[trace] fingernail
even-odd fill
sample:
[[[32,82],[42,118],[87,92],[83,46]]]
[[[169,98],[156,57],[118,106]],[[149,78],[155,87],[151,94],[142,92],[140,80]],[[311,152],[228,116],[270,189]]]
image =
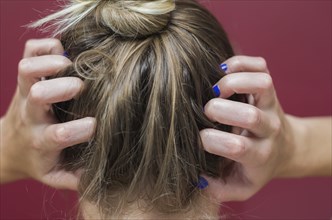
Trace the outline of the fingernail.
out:
[[[221,96],[220,95],[220,90],[218,85],[214,85],[216,86],[213,86],[213,89],[212,87],[214,95],[217,97]]]
[[[69,57],[69,53],[66,51],[64,51],[63,56],[67,57],[68,59]]]
[[[221,64],[220,67],[220,69],[224,71],[225,73],[228,69],[228,68],[227,64]]]
[[[197,185],[197,189],[198,188],[201,190],[205,189],[208,185],[208,182],[204,177],[200,176],[199,177]]]

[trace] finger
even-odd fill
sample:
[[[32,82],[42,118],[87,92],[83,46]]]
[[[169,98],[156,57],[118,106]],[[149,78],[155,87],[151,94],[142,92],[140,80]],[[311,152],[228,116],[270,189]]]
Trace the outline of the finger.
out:
[[[75,172],[75,173],[63,170],[54,170],[56,171],[51,171],[51,172],[42,177],[41,182],[42,182],[47,185],[58,189],[67,189],[77,191],[80,178],[80,172]]]
[[[223,64],[226,64],[226,66],[222,65],[223,69],[227,68],[226,73],[246,72],[262,72],[269,73],[269,71],[265,59],[261,57],[255,57],[239,55],[238,56],[234,56],[225,61]]]
[[[228,125],[242,128],[246,129],[258,137],[264,137],[269,135],[272,131],[272,129],[270,120],[263,111],[251,105],[234,101],[218,98],[211,99],[205,106],[204,111],[205,115],[212,121],[217,122]]]
[[[60,124],[56,124],[50,125],[45,129],[42,139],[42,145],[48,148],[44,150],[55,151],[60,151],[65,148],[81,143],[87,142],[91,140],[95,132],[96,122],[95,118],[88,117],[64,123]]]
[[[70,60],[63,56],[57,55],[49,55],[47,56],[33,57],[22,59],[19,64],[18,71],[19,73],[18,78],[18,82],[21,94],[26,97],[32,85],[37,82],[43,77],[54,75],[58,73],[61,70],[67,67],[73,63]]]
[[[241,177],[234,177],[229,179],[228,178],[226,182],[220,178],[213,178],[206,175],[201,175],[208,181],[209,185],[205,190],[208,195],[214,200],[219,203],[233,201],[244,201],[248,199],[257,192],[257,188],[256,190],[253,185],[246,183],[246,181]]]
[[[27,41],[25,45],[24,55],[23,57],[25,58],[52,54],[55,55],[62,55],[64,52],[64,50],[60,40],[51,38],[46,38],[48,39],[32,39]]]
[[[205,129],[200,132],[200,136],[203,144],[204,150],[212,154],[228,158],[241,163],[245,163],[247,160],[247,158],[252,158],[251,151],[253,142],[249,138],[242,136],[213,129]]]
[[[30,118],[36,121],[43,120],[45,115],[48,115],[52,103],[56,103],[66,101],[71,99],[78,95],[83,88],[84,84],[82,80],[76,77],[62,77],[64,78],[59,78],[37,82],[31,87],[30,92],[27,99],[26,109],[28,114]]]
[[[275,95],[275,91],[272,79],[270,75],[265,73],[250,73],[244,72],[242,73],[236,73],[227,75],[220,80],[213,88],[216,95],[222,98],[227,98],[236,93],[239,94],[252,94],[254,98],[255,105],[259,108],[268,108],[274,104],[276,100]]]

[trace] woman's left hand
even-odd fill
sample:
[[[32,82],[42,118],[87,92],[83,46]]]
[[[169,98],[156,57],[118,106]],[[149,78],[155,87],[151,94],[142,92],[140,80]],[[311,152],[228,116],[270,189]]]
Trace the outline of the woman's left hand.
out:
[[[228,158],[236,162],[233,174],[225,181],[204,176],[208,180],[209,184],[207,191],[220,202],[239,200],[245,200],[253,195],[274,177],[287,175],[285,170],[294,152],[293,130],[290,121],[290,117],[285,115],[279,103],[267,65],[263,58],[240,56],[235,56],[224,62],[228,66],[227,75],[220,80],[213,89],[218,97],[211,100],[205,105],[205,113],[210,120],[235,127],[234,132],[229,133],[213,129],[205,129],[201,131],[201,137],[205,150],[211,153]],[[244,94],[249,94],[249,104],[226,100],[235,93]]]

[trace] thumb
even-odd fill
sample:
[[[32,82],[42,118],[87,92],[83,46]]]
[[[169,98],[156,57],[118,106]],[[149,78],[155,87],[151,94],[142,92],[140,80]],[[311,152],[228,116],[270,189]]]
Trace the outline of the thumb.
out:
[[[209,186],[205,189],[208,195],[213,200],[219,203],[233,201],[243,201],[249,199],[253,194],[253,186],[237,179],[232,177],[228,178],[226,181],[221,179],[222,178],[215,178],[209,177],[205,175],[201,175],[208,181]]]
[[[55,170],[48,173],[42,177],[41,182],[49,186],[59,189],[67,189],[75,191],[77,191],[79,182],[82,173],[82,169],[75,172],[68,171],[62,170]]]

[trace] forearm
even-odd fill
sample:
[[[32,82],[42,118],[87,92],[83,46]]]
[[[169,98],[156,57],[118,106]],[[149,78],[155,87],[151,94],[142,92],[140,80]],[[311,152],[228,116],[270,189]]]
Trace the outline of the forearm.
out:
[[[287,116],[291,125],[293,132],[294,149],[293,154],[291,161],[288,166],[285,176],[290,177],[298,177],[321,176],[331,176],[331,163],[332,159],[331,144],[332,135],[331,126],[331,117],[320,117],[300,118],[291,116]]]

